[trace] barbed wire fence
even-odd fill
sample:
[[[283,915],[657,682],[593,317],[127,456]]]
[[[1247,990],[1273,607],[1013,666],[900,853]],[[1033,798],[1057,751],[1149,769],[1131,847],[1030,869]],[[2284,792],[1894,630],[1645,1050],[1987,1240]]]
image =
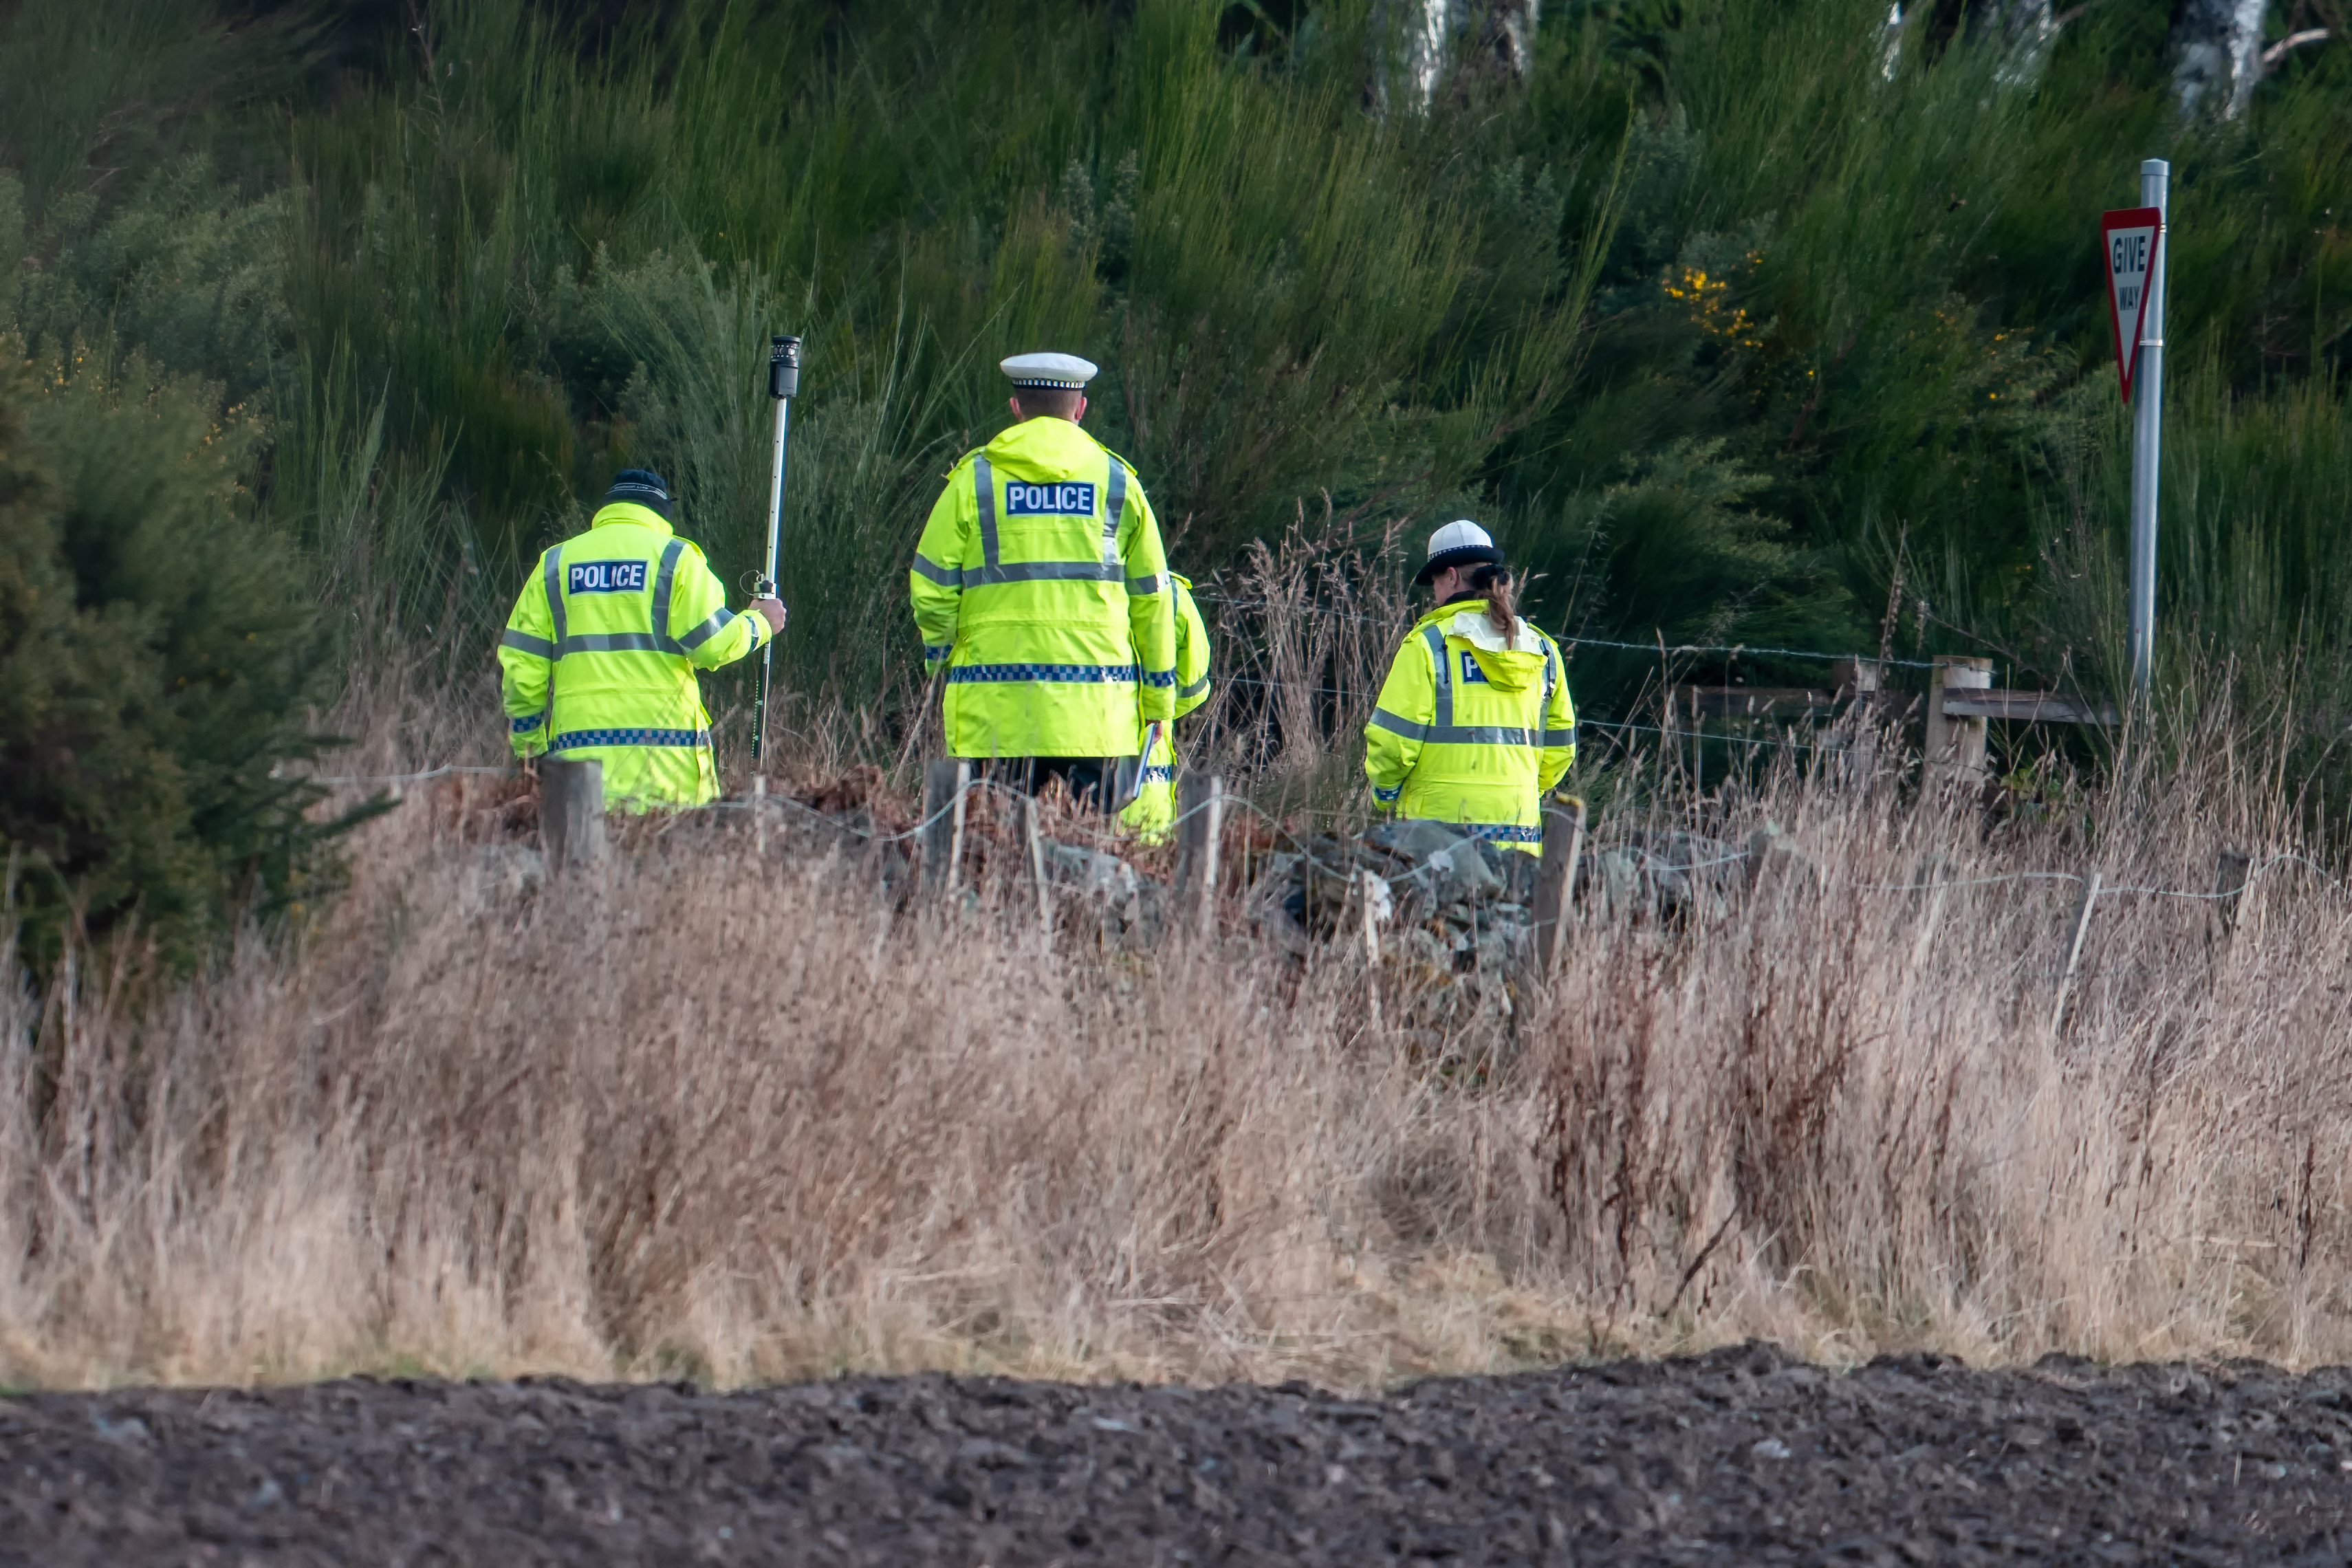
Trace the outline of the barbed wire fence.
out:
[[[2082,889],[2071,932],[2065,979],[2072,980],[2092,912],[2103,898],[2143,897],[2233,906],[2257,879],[2283,867],[2299,865],[2316,874],[2326,890],[2343,896],[2347,885],[2308,857],[2289,853],[2272,856],[2256,864],[2240,856],[2237,874],[2211,889],[2103,883],[2099,872],[2041,869],[1907,883],[1823,883],[1858,892],[1941,895],[1955,890],[2032,881],[2072,883]],[[992,791],[1020,800],[1022,794],[999,780],[980,776],[962,781],[944,802],[929,807],[911,826],[895,832],[863,825],[780,793],[714,802],[706,810],[750,813],[764,825],[769,811],[803,816],[872,847],[895,846],[924,839],[979,793]],[[1593,637],[1556,638],[1566,658],[1587,647],[1660,658],[1765,658],[1934,670],[1946,661],[1742,643],[1634,642]],[[1261,726],[1271,721],[1273,698],[1279,692],[1366,707],[1377,698],[1377,684],[1369,679],[1352,685],[1268,678],[1263,649],[1249,668],[1226,670],[1216,677],[1218,687],[1262,692]],[[1349,822],[1359,814],[1288,805],[1280,816],[1242,795],[1223,795],[1219,807],[1252,812],[1293,852],[1328,876],[1345,880],[1356,868],[1328,864],[1292,821]],[[1223,611],[1310,616],[1394,628],[1395,618],[1326,605],[1202,590],[1194,597]],[[400,788],[446,778],[508,774],[513,766],[450,763],[392,773],[312,775],[312,783],[336,787]],[[1622,747],[1627,734],[1682,742],[1704,732],[1632,721],[1579,718],[1577,734]],[[1844,741],[1801,739],[1786,731],[1768,740],[1744,737],[1747,745],[1799,751],[1845,750]],[[1748,858],[1745,851],[1701,860],[1661,857],[1656,869],[1687,875]],[[1172,836],[1203,808],[1193,807],[1165,826]],[[1595,840],[1596,853],[1613,847]]]

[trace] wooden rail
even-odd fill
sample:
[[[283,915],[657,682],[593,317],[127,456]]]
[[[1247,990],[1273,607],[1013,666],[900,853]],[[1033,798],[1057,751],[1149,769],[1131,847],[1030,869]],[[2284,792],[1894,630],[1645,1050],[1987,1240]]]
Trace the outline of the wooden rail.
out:
[[[2015,721],[2065,723],[2112,726],[2120,721],[2114,705],[2043,691],[1995,689],[1968,691],[1947,689],[1942,706],[1947,716],[2001,720]]]
[[[1901,700],[1905,694],[1843,689],[1684,685],[1679,689],[1678,713],[1698,718],[1802,718],[1840,710],[1859,698],[1880,704]],[[2115,705],[2047,691],[1998,689],[1970,689],[1955,685],[1942,689],[1942,710],[1945,717],[2112,726],[2120,721]]]
[[[1948,657],[1936,660],[1926,712],[1922,755],[1930,782],[1974,784],[1985,774],[1988,721],[2112,726],[2120,721],[2113,704],[2044,691],[1991,689],[1991,661],[1981,658]],[[1876,711],[1888,716],[1912,697],[1883,689],[1883,668],[1874,660],[1845,659],[1833,666],[1832,686],[1795,688],[1685,685],[1676,688],[1667,729],[1709,720],[1802,721],[1841,712]],[[1867,730],[1855,738],[1845,765],[1861,779],[1876,773],[1874,748]]]

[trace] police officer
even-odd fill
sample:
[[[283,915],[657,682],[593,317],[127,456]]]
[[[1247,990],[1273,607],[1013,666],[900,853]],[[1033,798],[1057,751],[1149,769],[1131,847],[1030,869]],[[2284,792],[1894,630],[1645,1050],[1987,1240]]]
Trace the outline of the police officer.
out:
[[[1172,744],[1173,725],[1141,721],[1143,731],[1140,768],[1132,802],[1120,813],[1121,822],[1149,844],[1164,841],[1175,817],[1175,756]],[[1168,575],[1174,605],[1177,644],[1173,718],[1181,718],[1201,706],[1211,693],[1210,648],[1205,625],[1193,599],[1190,580],[1171,572]]]
[[[1439,820],[1505,847],[1538,853],[1542,840],[1538,800],[1562,779],[1574,759],[1574,718],[1559,646],[1515,612],[1510,576],[1488,532],[1469,520],[1456,520],[1434,531],[1417,583],[1431,586],[1436,605],[1421,616],[1397,653],[1367,730],[1366,772],[1377,798],[1404,818]]]
[[[1173,718],[1176,638],[1164,552],[1157,521],[1132,468],[1080,429],[1095,364],[1066,353],[1024,353],[1001,362],[1013,386],[1012,426],[955,465],[923,531],[911,568],[908,591],[929,670],[945,670],[944,721],[950,755],[1009,763],[999,773],[1032,791],[1055,776],[1105,812],[1116,806],[1116,759],[1139,755],[1144,726]]]
[[[628,468],[617,476],[586,531],[548,549],[519,595],[498,648],[511,742],[518,756],[601,761],[605,799],[625,810],[688,806],[713,800],[719,792],[709,727],[694,671],[719,668],[765,646],[783,626],[783,607],[772,598],[754,600],[746,615],[727,610],[724,590],[697,545],[673,533],[674,502],[659,475]]]

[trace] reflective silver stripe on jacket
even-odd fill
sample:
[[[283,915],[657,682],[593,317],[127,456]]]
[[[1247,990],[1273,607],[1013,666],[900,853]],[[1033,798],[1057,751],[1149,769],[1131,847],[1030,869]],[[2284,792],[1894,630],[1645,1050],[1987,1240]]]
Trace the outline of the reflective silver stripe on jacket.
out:
[[[993,492],[992,467],[983,455],[974,458],[973,468],[978,521],[985,566],[994,568],[999,563],[999,546]]]
[[[560,560],[563,545],[559,544],[549,549],[543,559],[543,584],[551,612],[554,642],[560,649],[564,640],[566,622]]]
[[[549,658],[555,657],[556,644],[509,627],[500,635],[499,646]]]
[[[1108,566],[1093,562],[1031,562],[956,570],[935,567],[918,555],[913,570],[943,586],[963,588],[1035,581],[1100,581],[1122,583],[1131,595],[1145,596],[1157,592],[1158,578],[1126,579],[1116,563]]]
[[[1556,643],[1545,636],[1543,640],[1546,660],[1546,681],[1544,692],[1544,713],[1548,717],[1550,699],[1560,688],[1563,682],[1560,668],[1560,658]],[[1542,730],[1540,744],[1547,748],[1566,746],[1572,747],[1575,743],[1575,731],[1573,725],[1564,729],[1546,728]]]
[[[1429,727],[1424,738],[1433,738],[1437,731],[1453,729],[1453,685],[1451,676],[1451,659],[1444,634],[1433,622],[1423,626],[1423,637],[1433,661],[1434,695],[1433,700],[1434,723]]]
[[[1034,562],[1007,564],[993,564],[964,571],[961,575],[962,587],[971,587],[1016,582],[1068,580],[1123,582],[1122,570],[1116,562],[1106,565],[1092,562]]]
[[[1117,535],[1124,508],[1127,474],[1123,464],[1115,456],[1108,458],[1108,477],[1106,488],[1102,537],[1101,562],[1106,568],[1115,569],[1119,565]]]
[[[581,634],[567,637],[558,647],[560,656],[580,653],[600,653],[633,651],[671,654],[677,651],[666,639],[656,637],[653,633]]]
[[[561,659],[566,631],[566,616],[563,597],[561,561],[563,545],[559,543],[546,551],[543,564],[543,586],[551,612],[553,647],[542,715],[551,719],[555,697],[558,670],[551,666]]]
[[[663,651],[683,651],[669,635],[670,605],[677,566],[685,547],[684,541],[673,538],[660,556],[651,608],[651,631]]]
[[[678,647],[689,652],[697,648],[731,624],[737,617],[733,612],[721,608],[678,639]]]

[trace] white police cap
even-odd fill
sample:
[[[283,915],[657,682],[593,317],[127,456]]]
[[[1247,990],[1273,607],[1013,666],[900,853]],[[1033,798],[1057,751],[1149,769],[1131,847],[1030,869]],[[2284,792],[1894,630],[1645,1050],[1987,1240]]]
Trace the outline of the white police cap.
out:
[[[1098,366],[1078,356],[1057,353],[1033,353],[1012,356],[1001,361],[1001,368],[1015,386],[1080,391],[1098,372]]]
[[[1426,563],[1414,581],[1425,584],[1444,569],[1475,563],[1501,563],[1504,558],[1488,532],[1470,519],[1459,519],[1441,526],[1430,538]]]

